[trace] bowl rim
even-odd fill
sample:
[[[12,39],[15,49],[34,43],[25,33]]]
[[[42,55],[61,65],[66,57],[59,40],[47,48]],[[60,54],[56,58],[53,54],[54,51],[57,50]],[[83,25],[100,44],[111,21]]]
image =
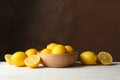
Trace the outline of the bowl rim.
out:
[[[36,54],[41,55],[39,54],[46,55],[62,55],[60,56],[65,55],[74,55],[79,53],[76,51],[71,53],[58,54],[54,54],[42,53],[39,52]]]

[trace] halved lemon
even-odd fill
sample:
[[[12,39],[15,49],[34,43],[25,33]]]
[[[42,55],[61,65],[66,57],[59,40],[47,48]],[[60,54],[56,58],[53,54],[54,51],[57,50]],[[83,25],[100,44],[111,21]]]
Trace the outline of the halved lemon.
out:
[[[111,54],[107,52],[103,51],[101,51],[100,53],[99,51],[97,58],[98,56],[98,59],[101,64],[108,65],[112,63],[113,59]]]
[[[35,68],[39,66],[40,62],[40,57],[37,55],[30,55],[32,56],[28,56],[24,61],[25,65],[30,68]]]
[[[12,55],[10,54],[5,54],[5,56],[4,57],[6,62],[10,64],[12,64],[12,60],[11,59]]]

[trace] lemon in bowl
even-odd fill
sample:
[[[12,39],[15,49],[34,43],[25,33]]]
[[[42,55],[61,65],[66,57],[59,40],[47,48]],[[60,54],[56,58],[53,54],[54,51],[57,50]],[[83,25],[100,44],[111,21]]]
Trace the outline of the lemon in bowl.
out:
[[[55,46],[52,50],[52,54],[64,54],[68,53],[67,49],[63,46],[65,45],[59,44]]]
[[[58,44],[56,43],[51,43],[47,45],[47,49],[52,49]]]

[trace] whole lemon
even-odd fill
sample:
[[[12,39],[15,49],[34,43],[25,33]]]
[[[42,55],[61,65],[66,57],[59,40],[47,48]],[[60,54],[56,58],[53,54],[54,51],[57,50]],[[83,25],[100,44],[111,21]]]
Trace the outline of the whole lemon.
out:
[[[28,55],[26,56],[37,55],[37,51],[38,53],[37,49],[33,48],[31,48],[27,50],[24,52]]]
[[[25,65],[24,61],[27,57],[27,56],[24,52],[20,51],[16,52],[12,55],[11,60],[12,60],[12,64],[16,66],[24,66]]]
[[[81,63],[88,65],[95,64],[97,60],[97,55],[92,51],[85,51],[80,54],[80,59]]]
[[[51,43],[47,45],[48,50],[49,49],[53,49],[57,44],[58,43]]]
[[[59,44],[55,46],[52,50],[52,54],[63,54],[68,53],[66,49],[62,44]]]
[[[39,52],[41,53],[46,54],[51,54],[51,50],[47,48],[43,49]]]
[[[65,47],[69,53],[73,53],[74,51],[73,47],[69,45],[66,45]]]

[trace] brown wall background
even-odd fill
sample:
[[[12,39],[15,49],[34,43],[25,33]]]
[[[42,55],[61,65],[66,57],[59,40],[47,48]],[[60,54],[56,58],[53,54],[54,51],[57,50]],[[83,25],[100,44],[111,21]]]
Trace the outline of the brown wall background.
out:
[[[54,42],[65,44],[69,44],[73,46],[80,53],[85,50],[91,50],[97,53],[102,50],[110,52],[113,55],[114,61],[120,61],[119,55],[120,37],[120,1],[118,0],[0,0],[0,60],[4,60],[3,56],[7,53],[13,53],[16,51],[22,50],[23,51],[27,49],[32,47],[37,48],[39,51],[49,43]]]

